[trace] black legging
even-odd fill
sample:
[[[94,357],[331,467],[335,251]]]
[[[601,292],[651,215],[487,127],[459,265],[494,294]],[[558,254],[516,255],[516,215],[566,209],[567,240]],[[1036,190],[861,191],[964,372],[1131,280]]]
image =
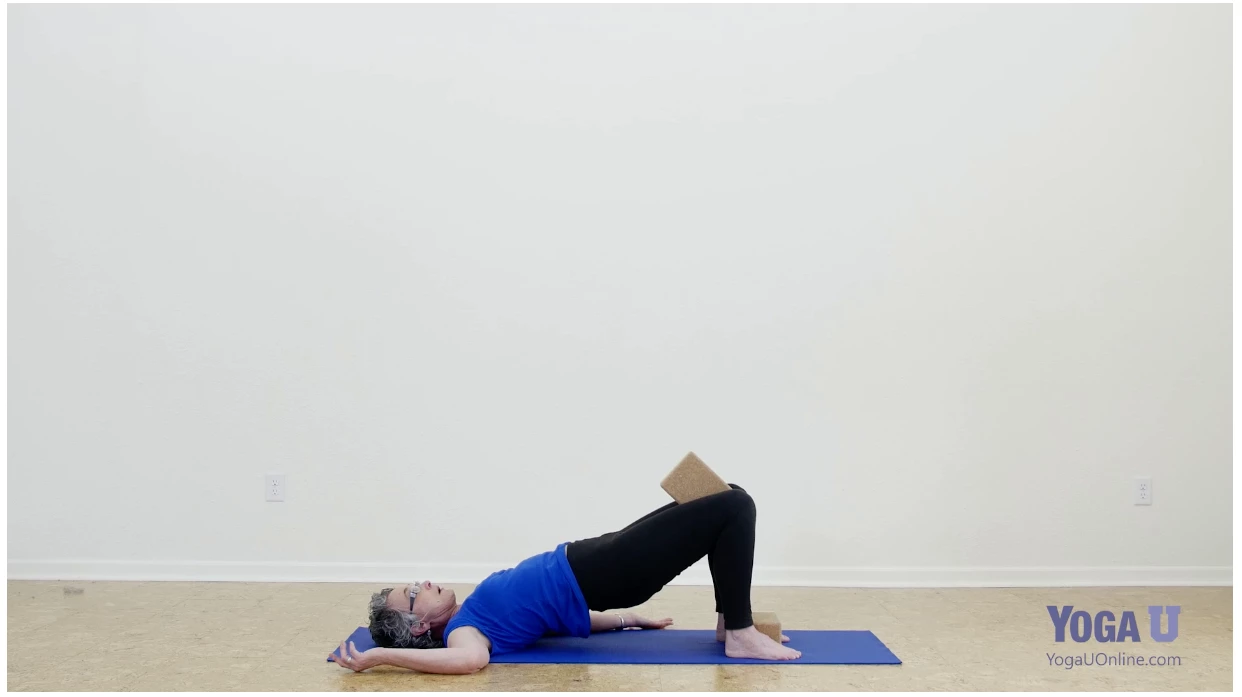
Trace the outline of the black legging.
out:
[[[686,569],[707,555],[715,593],[716,611],[724,614],[726,629],[742,629],[752,625],[750,592],[755,540],[756,508],[751,496],[739,486],[730,483],[732,489],[681,504],[674,502],[648,514],[620,531],[569,543],[566,551],[568,560],[590,609],[598,611],[633,607],[645,602]]]

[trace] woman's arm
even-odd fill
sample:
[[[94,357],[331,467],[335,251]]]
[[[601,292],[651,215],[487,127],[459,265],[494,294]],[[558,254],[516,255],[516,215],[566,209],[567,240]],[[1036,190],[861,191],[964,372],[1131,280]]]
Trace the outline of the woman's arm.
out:
[[[672,624],[673,620],[669,618],[658,620],[651,620],[632,612],[602,613],[590,610],[591,632],[610,631],[625,628],[662,629]]]
[[[590,627],[592,632],[611,631],[622,627],[622,618],[626,613],[602,613],[594,611],[590,611]],[[625,626],[634,626],[630,618],[625,617]]]
[[[353,642],[342,642],[338,656],[329,656],[340,666],[358,672],[380,665],[390,665],[428,673],[445,674],[469,674],[479,671],[489,663],[490,657],[486,643],[472,641],[462,641],[460,645],[445,648],[429,649],[394,649],[378,647],[359,653]]]
[[[488,662],[485,650],[481,658],[477,650],[465,648],[402,649],[376,648],[379,664],[401,667],[426,673],[447,674],[467,674],[479,672]]]

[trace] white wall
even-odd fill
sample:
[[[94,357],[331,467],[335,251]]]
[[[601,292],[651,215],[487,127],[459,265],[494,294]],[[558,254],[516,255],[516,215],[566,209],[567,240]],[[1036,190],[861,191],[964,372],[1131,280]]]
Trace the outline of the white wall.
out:
[[[688,449],[755,494],[760,510],[755,582],[801,584],[1230,583],[1231,573],[1231,7],[1221,6],[789,6],[785,7],[17,6],[9,9],[9,578],[400,579],[472,581],[558,543],[613,530],[668,500],[657,483]],[[262,475],[287,474],[288,502],[264,503]],[[1155,506],[1131,505],[1134,476],[1154,477]],[[705,581],[702,564],[679,580]]]

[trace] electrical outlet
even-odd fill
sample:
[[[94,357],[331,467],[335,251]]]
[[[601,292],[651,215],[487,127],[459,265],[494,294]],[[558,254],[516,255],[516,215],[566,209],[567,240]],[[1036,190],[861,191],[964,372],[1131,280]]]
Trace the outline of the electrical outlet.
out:
[[[265,491],[266,501],[271,502],[283,502],[285,499],[285,475],[281,474],[270,474],[265,476]]]
[[[1152,505],[1152,479],[1149,477],[1139,477],[1135,479],[1134,496],[1134,505]]]

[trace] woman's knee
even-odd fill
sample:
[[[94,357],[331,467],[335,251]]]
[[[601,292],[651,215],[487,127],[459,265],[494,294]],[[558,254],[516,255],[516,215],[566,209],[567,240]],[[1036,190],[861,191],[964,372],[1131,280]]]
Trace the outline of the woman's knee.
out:
[[[748,492],[739,486],[730,484],[732,490],[718,494],[727,500],[732,508],[739,512],[751,514],[753,515],[756,510],[756,506],[754,500]]]

